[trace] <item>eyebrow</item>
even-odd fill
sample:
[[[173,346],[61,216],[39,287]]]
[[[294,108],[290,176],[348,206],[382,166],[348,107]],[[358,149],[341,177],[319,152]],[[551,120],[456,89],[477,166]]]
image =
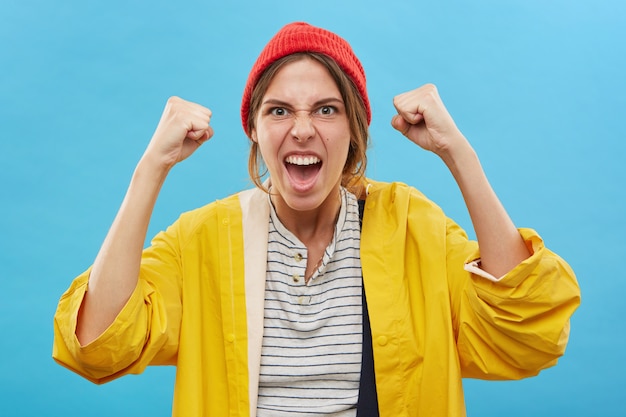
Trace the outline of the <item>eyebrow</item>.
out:
[[[326,104],[337,103],[344,105],[344,101],[338,98],[334,97],[327,97],[329,98],[324,98],[317,101],[313,103],[313,107],[321,106]],[[262,102],[261,106],[270,105],[275,105],[279,106],[290,107],[291,105],[290,103],[277,99],[270,98]]]

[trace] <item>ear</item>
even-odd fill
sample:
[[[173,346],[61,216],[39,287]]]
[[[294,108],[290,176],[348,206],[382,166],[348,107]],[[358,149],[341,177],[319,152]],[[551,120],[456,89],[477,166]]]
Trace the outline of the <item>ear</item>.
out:
[[[252,129],[250,133],[250,138],[253,142],[258,143],[256,131],[256,129]]]

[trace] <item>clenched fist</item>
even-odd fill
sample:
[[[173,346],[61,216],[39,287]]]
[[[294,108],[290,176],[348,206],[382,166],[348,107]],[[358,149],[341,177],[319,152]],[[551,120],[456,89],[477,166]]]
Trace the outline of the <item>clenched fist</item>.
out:
[[[167,102],[158,125],[143,157],[148,157],[159,164],[168,169],[191,155],[196,149],[213,136],[213,130],[210,124],[212,113],[209,109],[195,103],[184,100],[178,97],[171,97]]]
[[[398,113],[392,120],[392,126],[409,139],[424,149],[431,151],[440,156],[450,152],[454,147],[468,144],[445,107],[435,86],[430,83],[421,87],[394,97],[393,103]]]

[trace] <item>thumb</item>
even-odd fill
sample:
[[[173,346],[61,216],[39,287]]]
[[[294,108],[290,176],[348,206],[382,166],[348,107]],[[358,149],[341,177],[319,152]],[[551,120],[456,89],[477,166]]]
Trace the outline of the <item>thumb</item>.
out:
[[[201,144],[205,142],[213,136],[213,130],[211,126],[208,126],[207,128],[199,130],[189,131],[187,135],[188,138],[193,140]]]
[[[404,135],[407,133],[411,126],[403,117],[398,114],[392,117],[391,123],[392,127],[397,130]]]

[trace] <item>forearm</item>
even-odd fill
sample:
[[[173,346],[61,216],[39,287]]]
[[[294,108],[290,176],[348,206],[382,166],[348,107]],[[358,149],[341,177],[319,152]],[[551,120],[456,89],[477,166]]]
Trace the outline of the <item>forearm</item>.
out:
[[[446,152],[441,156],[453,175],[461,191],[469,212],[478,241],[481,255],[481,268],[494,276],[499,277],[505,274],[530,255],[517,229],[489,183],[475,152],[466,140],[456,142],[462,144]]]
[[[168,171],[144,156],[137,166],[123,202],[95,260],[89,279],[88,289],[79,313],[76,332],[77,338],[82,345],[88,344],[100,335],[114,320],[130,297],[137,284],[143,248],[151,215],[162,185]]]

